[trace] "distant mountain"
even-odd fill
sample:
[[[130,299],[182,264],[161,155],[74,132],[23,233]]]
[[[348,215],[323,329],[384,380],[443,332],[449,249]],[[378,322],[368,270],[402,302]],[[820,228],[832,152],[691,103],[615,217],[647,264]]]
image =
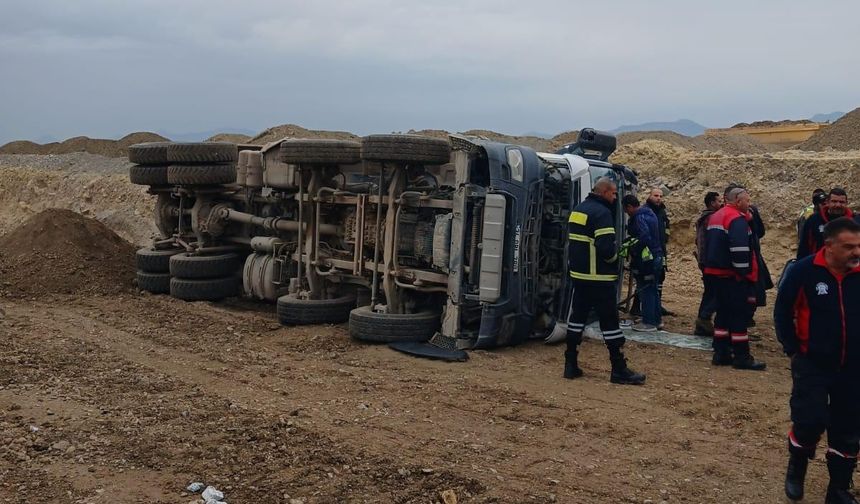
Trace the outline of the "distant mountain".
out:
[[[820,123],[824,122],[828,122],[832,123],[844,116],[846,114],[843,112],[833,112],[825,114],[816,114],[809,119],[814,122],[818,122]]]
[[[157,133],[176,142],[197,142],[204,141],[218,134],[228,133],[245,135],[252,137],[258,133],[257,131],[251,130],[244,128],[222,128],[218,129],[200,132],[184,133],[179,133],[162,131],[158,131]]]
[[[697,136],[704,133],[707,128],[689,119],[682,119],[672,122],[651,122],[635,125],[628,125],[620,126],[610,132],[616,134],[627,132],[638,131],[671,131],[688,136]]]

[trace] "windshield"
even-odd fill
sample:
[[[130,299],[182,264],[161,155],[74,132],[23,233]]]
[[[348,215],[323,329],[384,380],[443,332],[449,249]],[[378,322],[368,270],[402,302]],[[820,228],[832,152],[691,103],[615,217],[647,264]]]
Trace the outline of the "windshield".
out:
[[[608,177],[612,180],[618,185],[619,178],[616,172],[610,168],[592,165],[588,167],[591,178],[592,184],[592,188],[595,181],[599,178],[604,177]]]

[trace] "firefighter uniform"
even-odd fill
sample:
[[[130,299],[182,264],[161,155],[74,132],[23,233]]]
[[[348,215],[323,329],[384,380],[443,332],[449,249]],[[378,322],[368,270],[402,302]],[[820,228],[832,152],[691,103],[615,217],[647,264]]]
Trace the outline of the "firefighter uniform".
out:
[[[851,210],[846,208],[845,214],[838,216],[830,216],[825,208],[821,208],[818,212],[813,214],[805,220],[800,235],[796,259],[801,259],[810,255],[813,255],[824,246],[823,232],[825,225],[835,218],[843,217],[854,218],[853,214]]]
[[[605,343],[609,350],[613,369],[610,379],[615,383],[643,383],[645,377],[628,369],[621,349],[625,340],[619,324],[616,283],[619,276],[619,263],[617,254],[615,222],[612,203],[594,194],[590,195],[572,211],[569,218],[569,272],[574,288],[568,326],[565,377],[574,378],[582,374],[576,363],[578,351],[589,313],[593,308],[597,315]]]
[[[758,278],[758,262],[752,242],[752,233],[749,223],[750,216],[743,213],[733,205],[728,205],[715,212],[709,219],[706,234],[706,255],[703,273],[711,279],[717,301],[717,308],[714,324],[714,365],[732,365],[741,369],[764,369],[763,363],[756,363],[750,354],[747,327],[756,300],[754,286]]]
[[[786,354],[793,357],[791,364],[793,384],[790,402],[792,426],[788,439],[790,458],[786,487],[788,494],[792,474],[798,486],[791,491],[802,493],[802,486],[808,460],[812,458],[821,435],[826,429],[828,436],[827,463],[830,474],[831,486],[828,491],[847,490],[855,467],[860,443],[860,312],[856,308],[860,300],[860,267],[844,275],[838,275],[829,271],[822,251],[798,261],[786,272],[775,303],[774,318],[777,336]]]

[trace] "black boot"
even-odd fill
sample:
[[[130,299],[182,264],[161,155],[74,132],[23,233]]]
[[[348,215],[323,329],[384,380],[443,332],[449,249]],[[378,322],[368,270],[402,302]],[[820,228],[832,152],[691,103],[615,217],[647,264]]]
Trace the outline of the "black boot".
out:
[[[612,368],[610,378],[611,383],[619,384],[638,385],[644,384],[646,377],[645,375],[634,371],[627,366],[627,361],[623,354],[620,351],[610,357]]]
[[[583,376],[583,371],[578,365],[578,352],[575,350],[568,350],[565,354],[564,378],[569,379],[574,379]]]
[[[709,337],[713,337],[714,331],[713,325],[711,321],[700,317],[696,319],[693,334],[699,336]]]
[[[712,364],[716,366],[724,366],[731,365],[733,362],[731,347],[729,341],[724,338],[715,338],[712,345],[714,350],[714,353],[712,359]]]
[[[802,499],[804,495],[804,483],[809,459],[807,455],[795,453],[791,453],[788,464],[785,480],[785,494],[788,499],[798,501]]]
[[[860,504],[854,497],[849,490],[856,461],[855,459],[851,459],[828,453],[827,458],[827,463],[830,479],[825,500],[825,504]]]
[[[731,365],[736,369],[745,370],[751,370],[762,371],[766,369],[766,363],[755,360],[753,356],[750,354],[748,342],[738,343],[733,344],[734,358]]]

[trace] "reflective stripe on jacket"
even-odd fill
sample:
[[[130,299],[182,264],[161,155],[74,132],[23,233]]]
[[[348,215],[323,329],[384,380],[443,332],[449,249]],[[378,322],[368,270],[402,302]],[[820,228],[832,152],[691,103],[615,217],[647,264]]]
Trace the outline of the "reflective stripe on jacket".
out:
[[[749,216],[741,213],[736,207],[727,205],[714,213],[709,219],[706,234],[706,255],[704,263],[704,274],[714,276],[728,278],[745,279],[756,283],[758,276],[758,261],[752,244],[752,231],[749,224]]]
[[[593,194],[591,194],[571,212],[568,225],[569,235],[569,269],[571,278],[581,281],[602,282],[615,282],[618,277],[618,265],[616,249],[616,235],[611,203]]]

